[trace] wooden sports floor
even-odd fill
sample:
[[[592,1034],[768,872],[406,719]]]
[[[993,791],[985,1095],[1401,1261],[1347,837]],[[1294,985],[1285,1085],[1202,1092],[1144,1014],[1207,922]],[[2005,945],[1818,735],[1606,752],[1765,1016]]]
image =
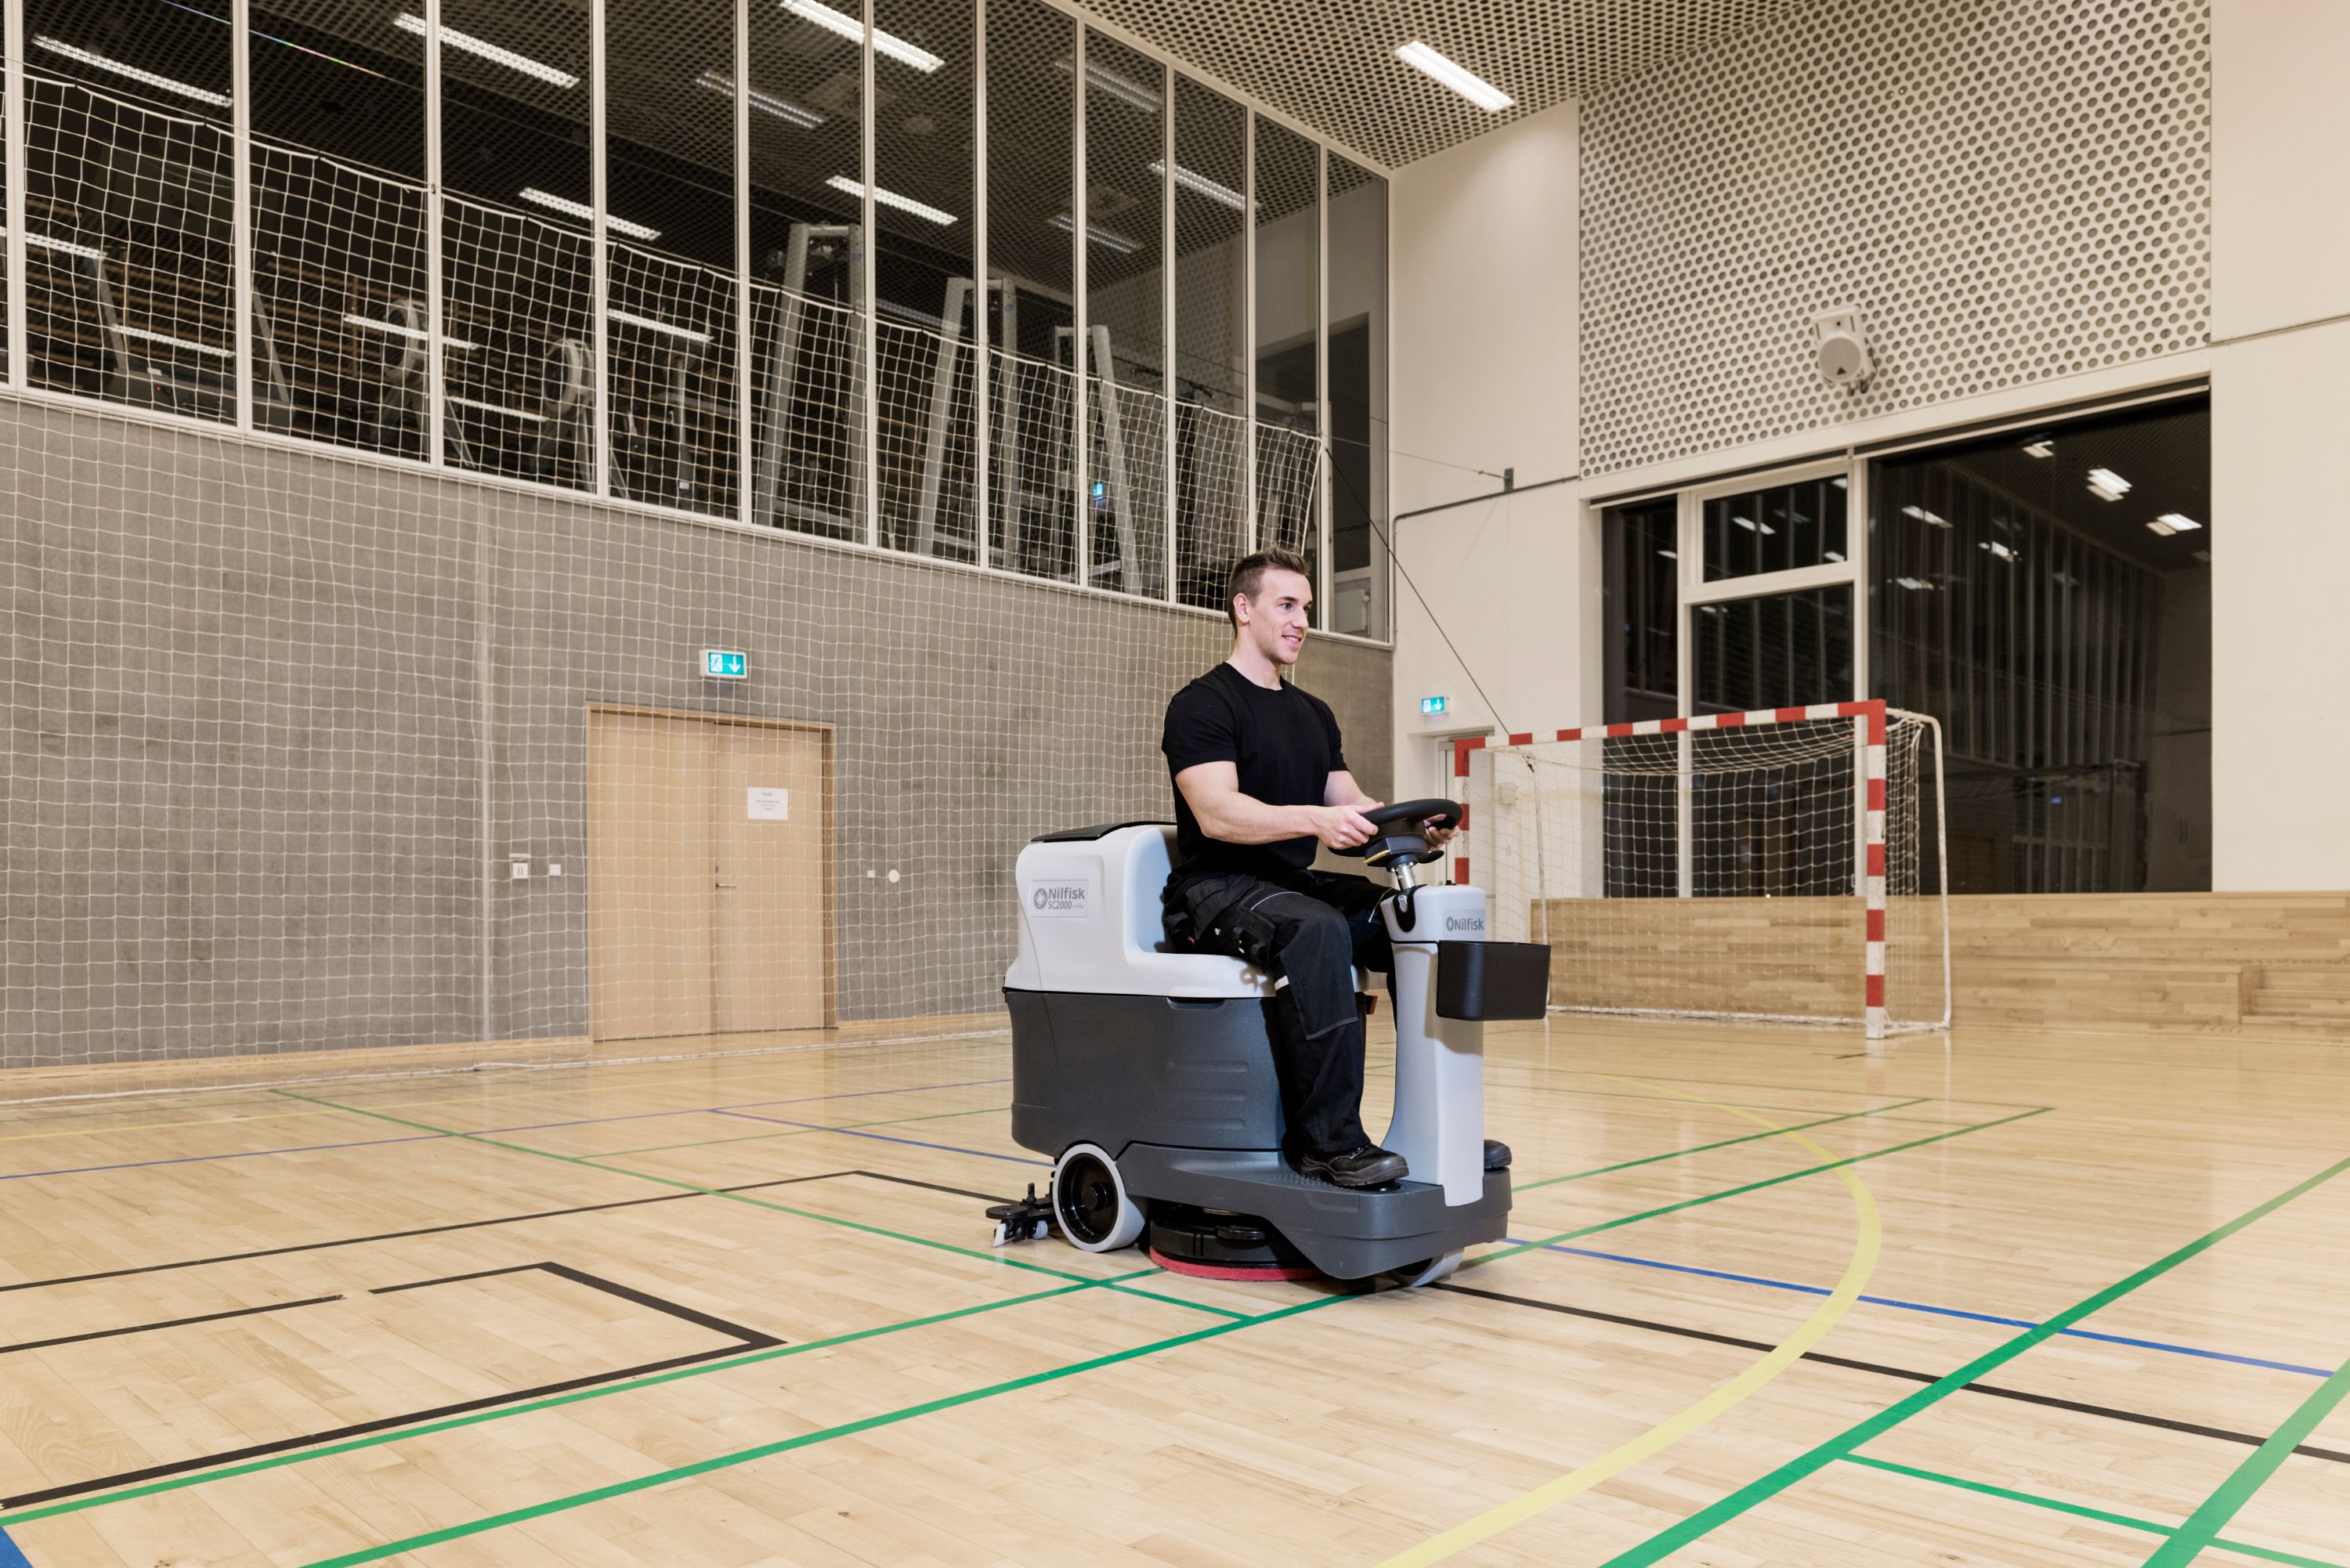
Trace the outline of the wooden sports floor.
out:
[[[2350,1048],[2333,1041],[1962,1032],[1865,1050],[1855,1033],[1570,1021],[1491,1033],[1489,1119],[1516,1150],[1513,1233],[1437,1290],[1363,1294],[1196,1282],[1048,1241],[991,1253],[983,1207],[1045,1173],[1007,1134],[1006,1041],[990,1033],[609,1066],[373,1079],[0,1110],[0,1563],[12,1568],[419,1568],[1334,1564],[2083,1565],[2350,1562]]]

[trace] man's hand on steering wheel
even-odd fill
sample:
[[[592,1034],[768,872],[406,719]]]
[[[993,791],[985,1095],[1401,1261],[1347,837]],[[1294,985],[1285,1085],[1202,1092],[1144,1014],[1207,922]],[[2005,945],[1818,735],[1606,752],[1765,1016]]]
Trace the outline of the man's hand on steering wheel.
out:
[[[1326,846],[1334,851],[1357,849],[1376,836],[1377,829],[1362,814],[1382,804],[1372,800],[1363,800],[1349,805],[1306,807],[1315,837]]]

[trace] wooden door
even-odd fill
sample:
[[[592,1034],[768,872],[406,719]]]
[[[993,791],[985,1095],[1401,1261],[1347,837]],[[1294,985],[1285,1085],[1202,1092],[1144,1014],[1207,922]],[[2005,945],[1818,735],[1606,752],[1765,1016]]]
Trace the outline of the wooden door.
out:
[[[588,716],[588,872],[590,1017],[594,1039],[709,1034],[713,1028],[713,839],[708,726],[639,712],[591,711]]]
[[[724,723],[712,728],[716,878],[716,1028],[723,1033],[819,1027],[830,1022],[830,864],[825,733],[813,730]]]
[[[829,733],[825,728],[616,709],[588,711],[588,872],[590,1023],[593,1039],[608,1040],[821,1027],[833,1020]]]

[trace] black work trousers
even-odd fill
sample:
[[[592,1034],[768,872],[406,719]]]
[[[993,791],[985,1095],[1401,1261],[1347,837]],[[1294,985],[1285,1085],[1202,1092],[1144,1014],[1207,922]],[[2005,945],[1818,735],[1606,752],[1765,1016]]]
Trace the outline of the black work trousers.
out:
[[[1365,878],[1304,870],[1278,881],[1253,875],[1187,874],[1179,869],[1170,878],[1164,898],[1169,936],[1173,945],[1243,958],[1273,972],[1278,980],[1268,1023],[1291,1154],[1340,1154],[1370,1143],[1359,1117],[1365,1064],[1365,1027],[1354,984],[1354,968],[1389,971],[1393,959],[1386,927],[1377,907],[1388,889]]]

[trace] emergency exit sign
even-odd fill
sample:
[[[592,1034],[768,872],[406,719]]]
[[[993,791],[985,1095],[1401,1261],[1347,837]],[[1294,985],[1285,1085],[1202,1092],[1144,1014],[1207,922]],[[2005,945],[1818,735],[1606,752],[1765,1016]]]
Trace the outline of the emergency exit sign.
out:
[[[702,672],[706,678],[719,680],[742,680],[747,677],[747,655],[740,651],[704,649],[702,654]]]
[[[1447,698],[1441,695],[1426,697],[1421,700],[1421,711],[1424,716],[1440,715],[1447,711]]]

